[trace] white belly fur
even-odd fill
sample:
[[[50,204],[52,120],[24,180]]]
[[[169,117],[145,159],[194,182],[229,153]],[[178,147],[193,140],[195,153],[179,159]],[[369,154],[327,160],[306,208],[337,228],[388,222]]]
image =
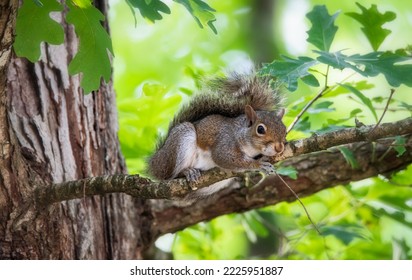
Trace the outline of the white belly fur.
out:
[[[196,155],[192,164],[192,167],[198,169],[203,170],[207,170],[212,169],[212,168],[217,166],[213,160],[211,156],[211,152],[209,150],[205,150],[198,148],[196,150]]]

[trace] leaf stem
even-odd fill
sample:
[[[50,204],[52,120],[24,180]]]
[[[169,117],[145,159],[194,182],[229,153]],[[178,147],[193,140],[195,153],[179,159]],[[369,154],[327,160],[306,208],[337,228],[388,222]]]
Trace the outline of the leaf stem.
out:
[[[325,81],[324,86],[320,92],[311,100],[309,102],[295,118],[289,127],[288,126],[287,133],[289,133],[290,132],[302,116],[309,108],[316,101],[327,93],[333,90],[337,87],[342,83],[349,79],[351,77],[357,73],[353,73],[345,78],[339,83],[338,83],[331,87],[328,86],[328,79],[329,67],[330,67],[328,64],[325,75]]]
[[[389,105],[390,102],[394,93],[395,93],[395,89],[391,89],[389,98],[388,99],[386,105],[382,114],[380,118],[375,126],[369,133],[372,134],[375,130],[380,124],[383,119],[384,116],[388,109]]]
[[[313,221],[308,211],[303,203],[300,199],[296,192],[291,188],[281,176],[277,173],[275,173],[278,177],[283,183],[292,193],[303,208],[310,222],[313,226],[317,233],[321,236],[322,236],[322,234],[317,226]]]
[[[321,91],[311,100],[305,105],[305,106],[299,113],[295,118],[289,127],[288,126],[287,133],[289,133],[290,132],[302,116],[309,108],[312,104],[320,98],[328,89],[328,87],[323,87]]]

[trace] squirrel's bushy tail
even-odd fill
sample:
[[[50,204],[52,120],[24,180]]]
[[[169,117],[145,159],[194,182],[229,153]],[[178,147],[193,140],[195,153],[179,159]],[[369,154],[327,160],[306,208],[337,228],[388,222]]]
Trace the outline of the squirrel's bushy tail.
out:
[[[264,77],[260,77],[254,72],[245,74],[232,73],[226,76],[212,79],[205,81],[200,91],[192,96],[188,103],[184,104],[175,116],[169,126],[167,135],[158,139],[156,150],[160,150],[163,146],[172,128],[179,124],[186,122],[193,123],[210,115],[217,114],[233,118],[238,116],[244,114],[246,105],[250,105],[255,111],[276,111],[282,108],[283,102],[283,96],[277,89],[273,89],[270,84],[270,79]]]
[[[188,103],[184,105],[176,115],[170,125],[170,129],[180,123],[187,122],[195,122],[209,115],[217,114],[229,117],[236,117],[244,113],[245,106],[249,105],[256,110],[269,111],[275,111],[281,108],[283,101],[282,95],[278,90],[271,88],[270,81],[268,78],[257,76],[254,72],[249,74],[244,74],[232,73],[226,77],[221,77],[212,79],[206,82],[200,91],[192,97]]]

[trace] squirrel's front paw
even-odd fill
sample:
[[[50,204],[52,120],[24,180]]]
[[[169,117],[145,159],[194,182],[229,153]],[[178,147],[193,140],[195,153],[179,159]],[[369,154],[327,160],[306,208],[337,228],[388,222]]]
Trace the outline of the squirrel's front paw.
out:
[[[187,169],[182,172],[183,174],[189,182],[197,182],[201,175],[201,174],[199,169],[191,168],[189,169]]]
[[[264,171],[265,173],[270,174],[274,173],[275,172],[275,168],[274,167],[271,163],[267,162],[261,162],[261,164],[260,169]]]

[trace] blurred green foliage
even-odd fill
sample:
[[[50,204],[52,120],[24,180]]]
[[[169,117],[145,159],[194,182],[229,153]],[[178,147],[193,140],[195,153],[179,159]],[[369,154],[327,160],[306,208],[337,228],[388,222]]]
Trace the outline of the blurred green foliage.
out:
[[[243,227],[236,215],[226,215],[207,223],[201,223],[185,230],[176,236],[173,252],[176,259],[244,259],[244,254],[248,249],[248,241]]]
[[[330,90],[305,113],[287,138],[294,139],[354,124],[354,116],[366,124],[374,123],[381,114],[390,94],[390,86],[383,75],[366,79],[359,72],[354,73],[332,68],[334,61],[324,53],[313,54],[312,49],[316,46],[325,51],[349,53],[343,58],[347,64],[352,54],[374,53],[377,49],[394,51],[412,44],[408,36],[411,24],[406,15],[411,9],[406,1],[380,1],[377,7],[369,10],[379,22],[379,13],[390,11],[397,15],[396,19],[387,23],[380,30],[386,34],[381,41],[364,35],[364,23],[345,14],[365,12],[352,2],[287,0],[270,2],[273,13],[266,15],[265,23],[274,26],[270,34],[258,34],[262,31],[254,25],[254,18],[264,16],[255,12],[262,8],[259,3],[272,1],[205,1],[214,9],[216,34],[210,29],[200,29],[183,7],[174,2],[165,1],[170,8],[170,14],[163,14],[163,19],[154,24],[136,15],[136,22],[125,1],[111,0],[110,21],[114,52],[114,85],[117,93],[120,125],[119,137],[130,173],[144,173],[145,159],[154,150],[157,134],[164,134],[170,121],[178,107],[197,87],[202,76],[226,69],[241,69],[250,59],[262,61],[260,45],[273,45],[273,49],[290,57],[289,64],[280,66],[302,65],[305,71],[292,73],[294,81],[288,88],[296,92],[287,92],[288,108],[285,121],[288,126],[302,109],[319,91],[326,73]],[[302,200],[322,235],[317,234],[300,203],[284,203],[242,214],[222,216],[207,223],[201,223],[176,234],[173,243],[169,244],[175,259],[231,259],[258,258],[281,259],[412,259],[412,166],[389,178],[378,177],[324,190]],[[305,16],[317,4],[325,4],[328,11],[336,21],[337,31],[331,23],[327,32],[333,39],[322,42],[318,37],[311,45],[306,41],[308,34],[319,32],[312,28],[310,33],[311,24]],[[391,121],[411,116],[409,87],[402,85],[397,88],[384,121]],[[356,166],[352,154],[342,151],[349,164]],[[281,56],[277,53],[262,60],[268,64]],[[374,3],[370,1],[358,1],[367,10]],[[329,66],[313,61],[320,55]],[[282,170],[287,175],[296,176],[292,170]],[[396,139],[397,143],[402,143],[402,139]]]

